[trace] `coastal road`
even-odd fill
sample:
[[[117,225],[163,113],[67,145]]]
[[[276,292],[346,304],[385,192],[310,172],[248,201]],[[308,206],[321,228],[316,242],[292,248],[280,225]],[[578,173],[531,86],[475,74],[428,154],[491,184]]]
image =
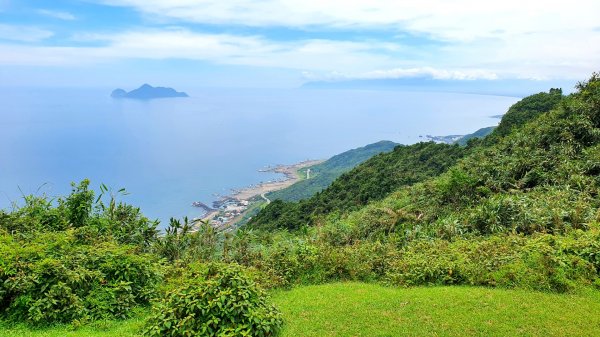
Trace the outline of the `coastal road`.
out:
[[[267,204],[271,204],[269,203],[271,202],[269,198],[266,197],[265,193],[262,193],[261,196],[265,201],[266,199]]]

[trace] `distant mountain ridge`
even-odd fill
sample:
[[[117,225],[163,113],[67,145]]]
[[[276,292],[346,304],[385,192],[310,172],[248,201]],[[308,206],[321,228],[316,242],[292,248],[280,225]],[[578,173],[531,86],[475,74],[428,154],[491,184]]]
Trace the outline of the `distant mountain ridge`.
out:
[[[483,79],[464,80],[452,79],[437,79],[426,77],[394,78],[372,79],[354,79],[331,81],[313,81],[303,84],[301,88],[310,89],[342,89],[365,90],[390,90],[451,92],[458,93],[492,95],[519,97],[524,97],[536,92],[544,91],[549,87],[560,87],[569,88],[573,87],[573,83],[566,81],[561,81],[517,79],[497,79],[493,80]]]
[[[467,144],[470,139],[483,138],[492,133],[496,128],[496,126],[489,126],[491,127],[487,127],[479,129],[473,133],[469,134],[466,135],[457,140],[456,139],[456,143],[463,146]]]
[[[114,90],[111,94],[111,98],[122,98],[135,99],[146,100],[158,98],[188,97],[189,97],[187,93],[183,92],[179,92],[172,88],[166,87],[154,87],[148,84],[143,84],[142,86],[129,92],[119,88]]]

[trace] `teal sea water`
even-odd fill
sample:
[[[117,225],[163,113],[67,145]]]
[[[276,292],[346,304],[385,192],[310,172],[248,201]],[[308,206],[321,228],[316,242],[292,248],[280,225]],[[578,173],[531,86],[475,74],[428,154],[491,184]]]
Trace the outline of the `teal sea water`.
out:
[[[492,116],[504,113],[519,98],[449,93],[342,90],[274,89],[197,89],[175,88],[189,93],[191,98],[160,99],[149,101],[115,100],[109,97],[111,89],[11,89],[2,89],[0,116],[0,208],[9,208],[14,201],[19,201],[21,193],[45,193],[52,196],[69,192],[69,182],[89,178],[94,188],[103,183],[116,189],[125,188],[131,193],[123,200],[141,207],[144,213],[165,222],[170,217],[198,217],[202,212],[190,205],[194,200],[209,203],[215,199],[215,194],[228,194],[232,188],[239,188],[279,177],[271,173],[261,173],[257,171],[268,165],[295,163],[307,159],[327,158],[341,152],[381,140],[388,140],[408,144],[423,140],[420,135],[465,134],[499,122]]]

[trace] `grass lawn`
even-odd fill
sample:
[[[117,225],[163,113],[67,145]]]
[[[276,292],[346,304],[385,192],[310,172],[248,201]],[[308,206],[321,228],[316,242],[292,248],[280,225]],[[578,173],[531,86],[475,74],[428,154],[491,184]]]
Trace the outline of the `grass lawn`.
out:
[[[288,291],[278,291],[273,294],[273,300],[284,312],[285,326],[282,337],[316,336],[516,336],[600,336],[600,292],[592,291],[576,295],[551,294],[518,290],[508,290],[467,287],[393,288],[361,283],[337,283],[324,285],[301,287]],[[74,330],[69,326],[35,329],[22,325],[13,326],[0,322],[0,337],[86,337],[90,336],[107,337],[118,337],[137,336],[147,313],[142,310],[135,318],[124,321],[100,322]]]
[[[339,283],[304,287],[276,293],[273,299],[285,314],[284,336],[474,336],[600,336],[600,293],[591,291],[582,295],[549,294],[529,291],[493,289],[470,287],[393,288],[383,287],[378,285],[355,283]]]
[[[123,321],[96,322],[84,327],[74,329],[70,326],[59,326],[48,328],[33,329],[25,325],[20,325],[12,326],[0,321],[0,337],[91,337],[119,337],[138,336],[143,324],[147,313],[143,312],[137,314],[135,318]]]

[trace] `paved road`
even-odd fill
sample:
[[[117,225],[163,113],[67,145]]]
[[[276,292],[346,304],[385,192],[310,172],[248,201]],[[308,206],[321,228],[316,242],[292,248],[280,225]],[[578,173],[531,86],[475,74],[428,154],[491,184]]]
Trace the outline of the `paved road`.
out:
[[[271,202],[269,198],[266,197],[265,193],[262,193],[261,196],[265,201],[266,199],[267,204],[269,204]]]

